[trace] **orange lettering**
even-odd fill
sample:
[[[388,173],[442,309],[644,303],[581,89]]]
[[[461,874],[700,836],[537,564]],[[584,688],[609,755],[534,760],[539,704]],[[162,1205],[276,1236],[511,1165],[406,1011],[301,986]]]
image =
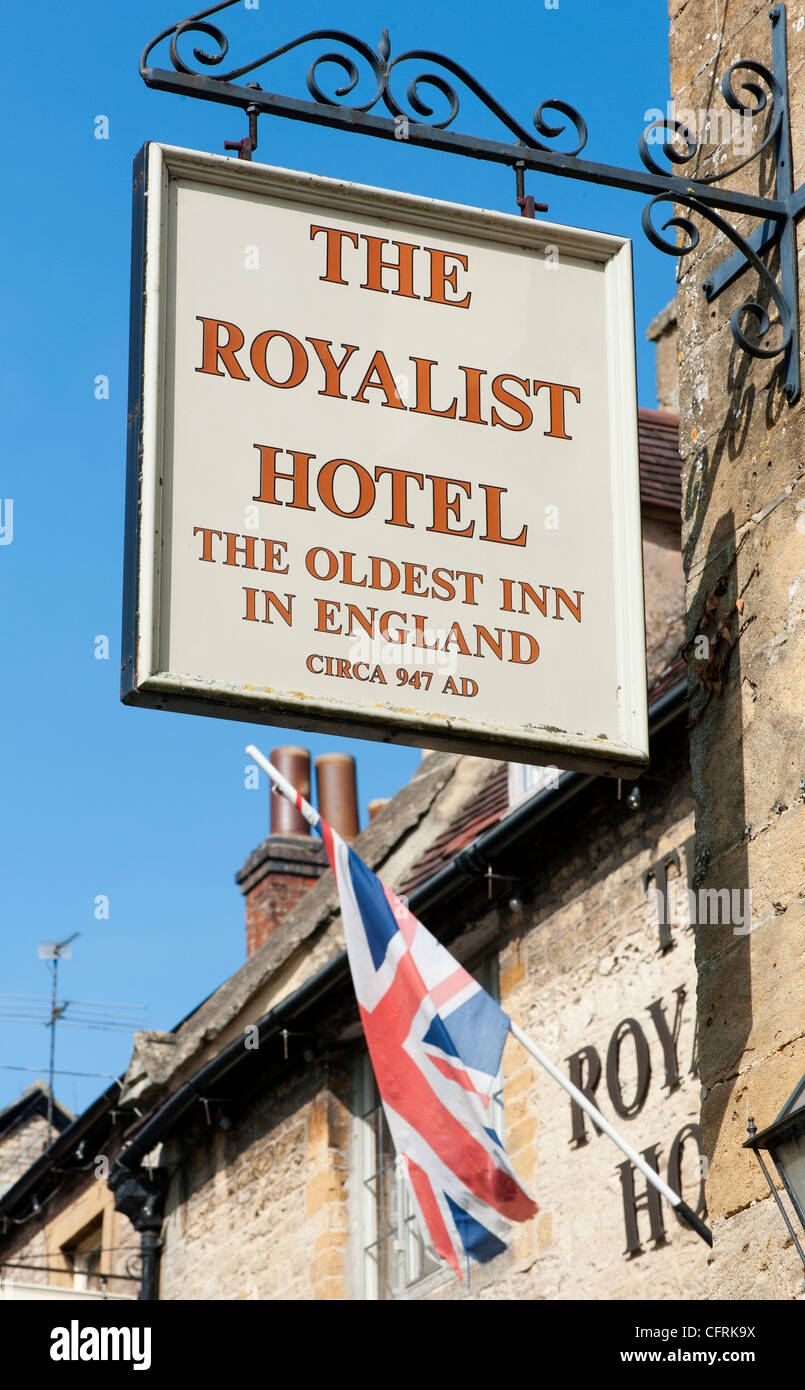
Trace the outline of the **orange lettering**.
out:
[[[544,432],[544,436],[568,440],[573,438],[565,432],[565,410],[564,393],[568,392],[575,398],[576,402],[580,402],[580,388],[566,385],[535,380],[533,384],[535,397],[544,387],[548,387],[550,402],[550,428]]]
[[[468,497],[471,495],[471,484],[465,481],[441,477],[437,475],[426,475],[433,483],[433,524],[425,529],[439,533],[466,536],[473,536],[475,523],[471,522],[465,529],[453,529],[448,524],[448,513],[452,514],[456,521],[460,521],[460,511],[461,499],[458,495],[449,501],[447,492],[448,484],[456,487]]]
[[[388,474],[391,478],[391,495],[392,509],[390,518],[386,520],[385,524],[412,528],[413,523],[408,520],[407,507],[407,484],[409,479],[413,479],[419,488],[424,488],[424,478],[422,474],[402,469],[377,466],[374,471],[375,481]]]
[[[214,563],[212,552],[212,537],[216,536],[220,539],[222,536],[222,531],[196,526],[193,531],[194,535],[201,533],[203,536],[202,553],[199,558],[203,561]]]
[[[406,639],[407,633],[405,625],[394,634],[390,634],[388,626],[390,620],[395,617],[399,619],[404,624],[408,621],[405,614],[391,610],[382,614],[379,625],[379,631],[386,641],[394,645],[404,644]]]
[[[529,382],[510,374],[500,374],[493,379],[492,386],[492,394],[499,403],[512,409],[520,418],[520,424],[509,424],[493,406],[491,413],[491,422],[492,426],[500,425],[511,430],[518,431],[528,428],[532,424],[533,416],[530,406],[526,403],[521,401],[504,388],[501,383],[508,381],[515,382],[523,388],[525,395],[529,396]]]
[[[337,458],[330,461],[321,468],[317,481],[317,488],[322,502],[332,513],[345,518],[358,518],[367,514],[372,508],[375,498],[375,488],[371,477],[367,470],[352,460]],[[342,509],[334,498],[334,476],[341,467],[351,468],[359,482],[359,497],[356,506],[350,511]]]
[[[406,242],[396,241],[389,242],[380,237],[362,234],[361,239],[365,241],[367,246],[367,265],[366,280],[360,288],[388,293],[382,282],[382,270],[386,269],[396,272],[398,279],[398,287],[392,294],[419,299],[413,288],[413,255],[418,246]],[[387,245],[395,245],[398,249],[399,255],[397,261],[382,260],[381,249]]]
[[[305,558],[305,567],[311,576],[321,581],[330,581],[338,571],[338,560],[333,552],[324,547],[313,547],[307,554]],[[320,574],[316,567],[315,557],[320,554],[327,557],[328,567],[327,573]]]
[[[341,551],[343,563],[342,582],[355,587],[365,587],[367,583],[367,577],[365,576],[359,580],[354,578],[352,568],[353,562],[356,558],[355,553]]]
[[[292,388],[298,385],[305,379],[308,369],[308,361],[306,352],[302,344],[295,337],[280,330],[268,330],[258,335],[253,341],[250,354],[251,363],[257,375],[268,385],[282,389]],[[275,380],[269,373],[267,363],[267,350],[269,342],[277,336],[288,343],[292,354],[291,372],[285,381]]]
[[[555,608],[554,619],[562,620],[563,616],[560,611],[560,600],[563,602],[577,622],[581,622],[581,601],[584,591],[574,591],[576,595],[576,605],[571,601],[566,591],[561,588],[555,588]]]
[[[316,509],[307,502],[309,490],[309,463],[316,455],[293,450],[288,451],[293,459],[293,470],[290,474],[278,471],[276,467],[277,454],[282,451],[277,446],[253,445],[260,453],[260,491],[251,500],[278,505],[282,505],[276,495],[276,484],[278,479],[292,481],[292,501],[286,504],[291,507],[311,511]]]
[[[526,545],[527,527],[525,524],[516,538],[507,538],[502,535],[501,526],[501,495],[507,492],[506,488],[485,484],[480,484],[481,489],[486,493],[486,516],[487,532],[479,538],[483,540],[522,546]]]
[[[449,284],[454,293],[458,293],[456,281],[459,264],[466,272],[468,268],[468,257],[462,254],[426,247],[431,263],[431,293],[426,297],[426,301],[457,307],[465,308],[469,307],[471,296],[470,291],[461,299],[448,299],[445,294],[445,286]],[[458,263],[449,272],[446,268],[446,261],[448,257]]]
[[[340,390],[341,374],[352,355],[357,349],[356,345],[342,344],[344,355],[338,365],[329,350],[332,344],[330,340],[322,340],[309,337],[305,340],[312,345],[325,371],[325,387],[317,394],[343,399],[348,399]]]
[[[510,630],[510,634],[512,641],[512,651],[511,662],[517,664],[530,664],[538,658],[539,654],[539,646],[536,640],[529,634]],[[524,639],[529,643],[530,649],[530,655],[523,657],[520,653],[520,639]]]
[[[226,557],[224,561],[224,565],[239,566],[237,557],[240,552],[244,557],[242,567],[253,569],[257,568],[254,557],[256,537],[247,535],[243,537],[239,544],[238,533],[225,532],[227,547]]]
[[[489,423],[483,419],[480,412],[480,379],[487,374],[485,370],[472,367],[459,366],[459,370],[465,374],[465,395],[466,413],[458,418],[462,421],[487,425]]]
[[[451,582],[454,578],[454,571],[441,567],[437,567],[432,572],[432,597],[445,601],[450,601],[455,598],[456,590],[455,585]],[[437,593],[437,589],[444,591]]]
[[[377,350],[374,355],[358,391],[351,399],[363,403],[369,403],[366,399],[364,393],[367,388],[373,388],[382,390],[387,398],[381,404],[386,407],[406,409],[398,394],[390,368],[384,354],[381,350]],[[373,374],[377,374],[377,380],[371,380]]]
[[[317,606],[317,621],[315,630],[338,636],[342,631],[341,625],[337,627],[332,626],[337,612],[340,608],[340,603],[320,598],[315,599]]]
[[[195,371],[223,377],[224,372],[217,369],[217,361],[219,357],[231,378],[242,381],[250,380],[238,362],[235,355],[244,345],[245,340],[243,332],[237,325],[220,320],[196,316],[203,325],[202,356],[202,365]],[[228,335],[227,342],[223,345],[218,343],[218,332],[219,328],[226,328]]]
[[[455,419],[457,409],[457,401],[455,397],[450,406],[445,410],[437,410],[433,408],[431,398],[431,381],[432,367],[439,364],[435,361],[411,356],[410,360],[416,364],[416,403],[411,409],[413,413],[424,413],[445,418]]]
[[[344,239],[349,240],[356,249],[358,245],[358,234],[353,232],[320,225],[310,225],[310,239],[314,240],[320,232],[325,232],[327,241],[326,266],[326,273],[320,276],[319,280],[344,285],[348,283],[341,276],[341,257],[342,243]]]

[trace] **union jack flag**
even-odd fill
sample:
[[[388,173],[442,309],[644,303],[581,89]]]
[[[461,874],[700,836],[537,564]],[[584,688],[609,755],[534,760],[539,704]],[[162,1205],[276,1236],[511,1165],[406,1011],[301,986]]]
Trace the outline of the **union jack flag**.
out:
[[[423,1240],[429,1254],[446,1260],[460,1277],[466,1255],[484,1264],[504,1250],[509,1220],[527,1221],[538,1209],[520,1183],[494,1130],[487,1123],[487,1111],[510,1025],[509,1017],[327,824],[316,815],[338,888],[350,967],[368,1047],[391,1135],[408,1177]]]

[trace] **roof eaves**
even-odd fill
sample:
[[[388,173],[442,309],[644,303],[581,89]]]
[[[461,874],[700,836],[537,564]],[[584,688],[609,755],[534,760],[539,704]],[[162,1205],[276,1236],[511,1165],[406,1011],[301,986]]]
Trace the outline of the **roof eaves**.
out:
[[[64,1129],[43,1153],[0,1198],[0,1219],[13,1220],[11,1214],[21,1201],[46,1175],[81,1139],[104,1114],[112,1109],[121,1085],[121,1080],[115,1080],[109,1087]]]

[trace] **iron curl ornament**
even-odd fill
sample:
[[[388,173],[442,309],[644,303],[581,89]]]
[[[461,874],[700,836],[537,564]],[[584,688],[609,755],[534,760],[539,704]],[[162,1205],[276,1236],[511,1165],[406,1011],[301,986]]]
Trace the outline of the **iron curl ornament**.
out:
[[[228,67],[229,38],[214,18],[241,0],[223,0],[168,27],[150,41],[140,57],[140,74],[149,87],[242,108],[249,117],[249,136],[226,145],[248,160],[256,147],[259,115],[281,116],[507,165],[518,171],[518,203],[525,215],[533,215],[533,200],[522,196],[524,170],[597,183],[648,195],[641,222],[650,243],[665,253],[684,258],[700,243],[699,229],[689,214],[710,223],[735,248],[702,285],[707,299],[712,301],[750,268],[761,285],[730,317],[735,344],[754,358],[780,358],[783,394],[791,405],[801,396],[795,227],[805,208],[805,185],[793,190],[787,77],[786,6],[780,2],[771,10],[772,66],[747,58],[733,63],[720,81],[726,111],[751,126],[761,117],[767,125],[757,146],[731,166],[700,174],[701,145],[684,121],[668,116],[646,126],[638,141],[641,168],[627,169],[579,158],[587,143],[587,126],[580,112],[559,97],[543,100],[532,113],[530,126],[518,121],[467,69],[449,57],[426,48],[410,49],[392,58],[388,30],[384,29],[376,47],[338,28],[314,29],[243,64]],[[247,79],[291,52],[316,44],[328,45],[314,56],[306,71],[307,98],[284,96]],[[775,196],[744,193],[724,186],[724,181],[767,154],[776,170]],[[499,124],[503,140],[469,134],[457,130],[467,92]],[[673,215],[658,229],[651,217],[661,203],[674,204]],[[170,69],[151,66],[152,53],[167,41]],[[762,256],[776,247],[780,269],[773,275]],[[748,216],[758,220],[752,232],[739,231],[735,220]],[[664,167],[649,146],[659,144],[670,167]],[[405,83],[401,65],[412,66],[423,64]],[[773,305],[777,318],[772,322],[766,305]],[[672,227],[681,237],[662,236]]]
[[[446,56],[427,49],[411,49],[391,59],[391,42],[387,28],[383,30],[376,50],[357,37],[338,29],[320,29],[311,31],[240,66],[212,75],[210,80],[230,89],[235,81],[308,44],[320,41],[335,41],[361,58],[374,83],[374,91],[367,102],[345,102],[360,84],[362,74],[350,52],[330,51],[319,54],[308,67],[305,86],[317,105],[341,107],[357,114],[370,113],[381,101],[395,120],[404,119],[442,131],[452,124],[461,111],[461,98],[451,78],[462,84],[526,147],[548,152],[552,147],[543,141],[559,137],[570,122],[575,132],[576,143],[567,153],[575,157],[587,142],[587,127],[581,115],[571,105],[559,100],[546,100],[534,110],[532,121],[536,135],[520,124],[463,66]],[[151,51],[170,36],[169,55],[175,72],[187,77],[203,78],[205,70],[221,65],[229,52],[229,40],[221,28],[209,22],[208,16],[233,6],[238,0],[220,0],[220,3],[165,30],[149,42],[140,58],[140,74],[149,86],[165,86],[153,79],[158,75],[147,65]],[[421,72],[408,81],[406,96],[408,110],[397,101],[391,86],[398,64],[421,61],[442,68],[442,72]],[[192,35],[213,38],[218,51],[211,53],[196,45],[191,52],[199,70],[194,71],[180,53],[180,39]],[[338,66],[348,81],[328,95],[321,86],[317,71],[323,63]],[[264,94],[256,84],[250,84],[245,102],[276,113],[276,94]],[[448,114],[441,119],[424,98],[422,89],[430,86],[447,101]],[[547,112],[556,112],[566,120],[557,124],[546,119]],[[232,94],[208,98],[244,104]]]

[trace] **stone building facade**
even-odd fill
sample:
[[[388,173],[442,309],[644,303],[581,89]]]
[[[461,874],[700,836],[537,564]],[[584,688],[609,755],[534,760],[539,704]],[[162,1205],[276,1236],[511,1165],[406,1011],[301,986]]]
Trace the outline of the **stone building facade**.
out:
[[[54,1139],[47,1149],[42,1141],[47,1136],[47,1120],[39,1113],[24,1127],[35,1141],[0,1198],[0,1300],[59,1299],[135,1299],[140,1281],[134,1264],[139,1258],[139,1237],[125,1217],[115,1209],[114,1198],[106,1183],[111,1161],[120,1146],[121,1115],[114,1109],[121,1087],[116,1082],[77,1118],[54,1105]],[[35,1091],[44,1099],[46,1116],[46,1087],[39,1083],[10,1109],[29,1103]]]
[[[805,685],[805,409],[801,400],[792,407],[784,400],[781,357],[754,359],[735,346],[729,316],[751,298],[767,304],[768,295],[750,270],[709,305],[701,292],[702,282],[730,248],[715,228],[699,217],[700,244],[680,264],[677,307],[680,353],[680,448],[684,458],[683,555],[686,578],[687,639],[690,645],[691,761],[696,810],[695,879],[697,887],[751,893],[753,931],[737,938],[717,925],[697,933],[704,1137],[710,1164],[708,1194],[715,1240],[711,1290],[714,1298],[789,1297],[802,1293],[804,1272],[753,1156],[742,1148],[750,1114],[760,1130],[771,1122],[805,1070],[805,765],[802,758]],[[759,0],[732,0],[715,14],[710,0],[669,0],[671,90],[676,109],[694,113],[701,144],[695,164],[703,176],[737,161],[736,148],[707,114],[725,110],[719,83],[732,63],[745,56],[770,65],[772,38],[770,7]],[[786,25],[794,189],[805,180],[805,32],[802,5],[775,6],[776,24]],[[728,187],[773,197],[776,163],[766,155],[729,179]],[[750,120],[753,142],[762,141],[774,116],[768,105]],[[799,319],[803,324],[802,226],[799,222]],[[779,325],[763,339],[769,346],[781,340]],[[746,235],[754,220],[744,217],[735,224]],[[758,322],[743,318],[750,337]]]
[[[0,1195],[7,1191],[26,1170],[31,1166],[47,1147],[49,1138],[63,1131],[75,1117],[54,1098],[51,1103],[49,1088],[43,1081],[38,1080],[13,1103],[0,1112]]]

